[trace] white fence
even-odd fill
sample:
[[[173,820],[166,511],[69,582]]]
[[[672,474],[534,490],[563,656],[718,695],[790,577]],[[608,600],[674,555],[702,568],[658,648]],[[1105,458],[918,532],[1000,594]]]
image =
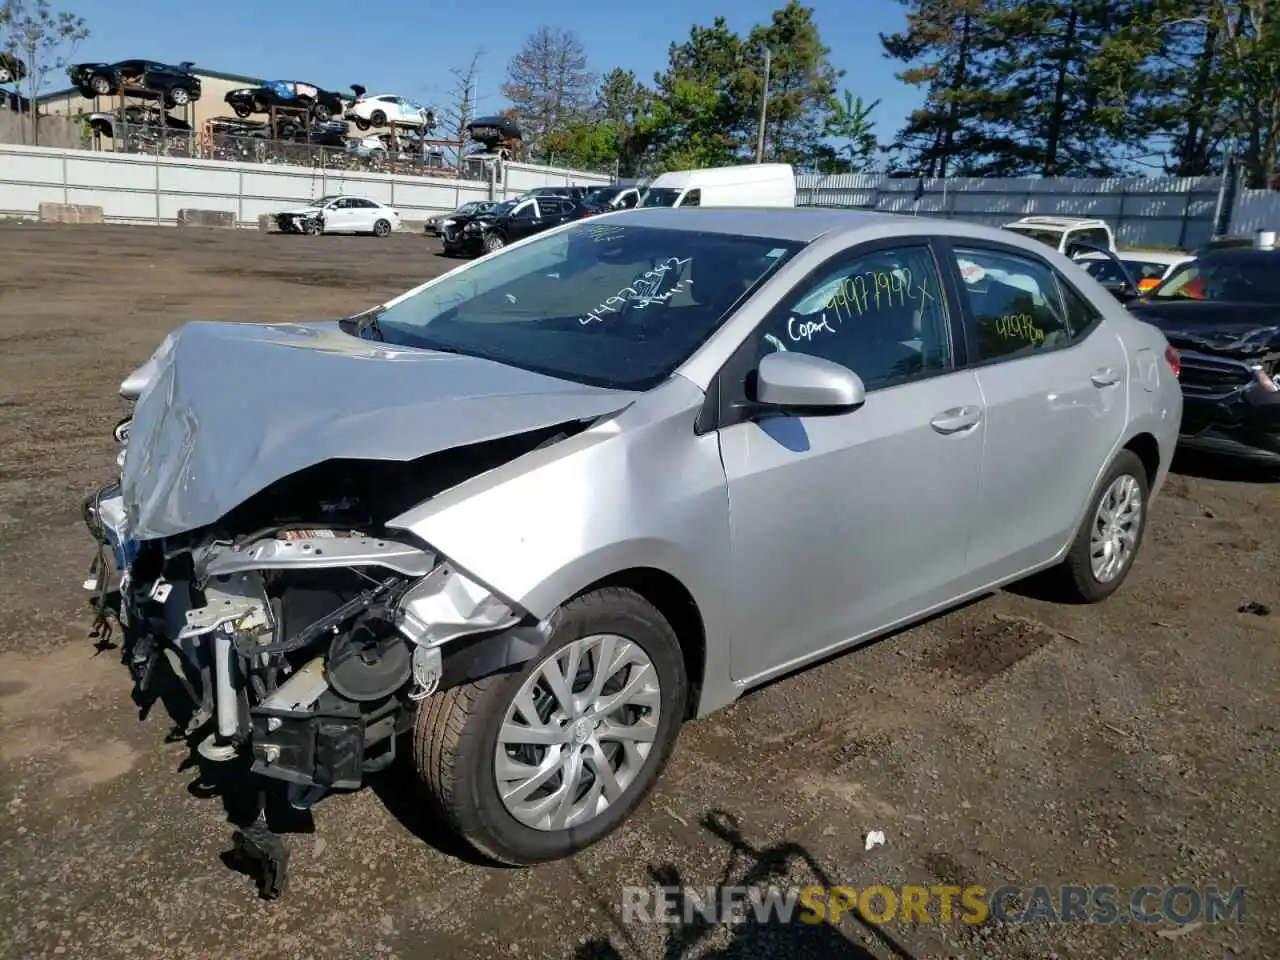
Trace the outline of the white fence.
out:
[[[919,181],[874,175],[848,174],[827,176],[804,174],[797,177],[798,202],[805,205],[832,206],[961,219],[996,226],[1025,215],[1063,215],[1099,217],[1110,223],[1120,245],[1134,247],[1153,245],[1193,249],[1211,238],[1218,201],[1220,178],[1080,179],[988,179],[966,178],[926,179],[918,201]],[[1275,230],[1280,223],[1280,192],[1241,190],[1235,200],[1228,234],[1247,234],[1265,226]]]
[[[305,167],[172,158],[0,144],[0,215],[36,214],[42,202],[102,206],[107,222],[174,224],[183,208],[233,212],[241,225],[256,226],[259,216],[332,193],[356,193],[394,206],[407,219],[421,219],[454,209],[469,200],[490,199],[490,184],[480,181],[386,174]],[[503,180],[496,187],[494,199],[503,199],[540,185],[610,183],[606,175],[512,163],[504,165]]]

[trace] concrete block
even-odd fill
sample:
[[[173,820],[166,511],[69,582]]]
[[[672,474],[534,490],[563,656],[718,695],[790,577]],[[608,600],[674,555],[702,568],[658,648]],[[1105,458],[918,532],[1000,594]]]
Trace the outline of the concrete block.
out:
[[[185,208],[178,210],[178,227],[236,228],[236,213],[229,211],[207,210]]]
[[[38,215],[40,222],[70,224],[104,224],[104,210],[102,206],[76,204],[40,203],[38,209]]]

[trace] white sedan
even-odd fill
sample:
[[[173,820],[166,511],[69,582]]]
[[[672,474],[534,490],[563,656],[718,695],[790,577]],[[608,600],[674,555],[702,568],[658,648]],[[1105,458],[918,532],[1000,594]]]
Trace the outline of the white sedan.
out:
[[[341,195],[321,197],[306,206],[275,214],[276,222],[281,232],[314,234],[351,234],[368,233],[382,238],[401,226],[401,217],[396,210],[375,200],[364,197]]]
[[[379,127],[394,126],[410,127],[425,133],[435,126],[435,115],[430,109],[418,103],[396,95],[361,96],[351,104],[345,114],[345,119],[352,121],[361,131]]]

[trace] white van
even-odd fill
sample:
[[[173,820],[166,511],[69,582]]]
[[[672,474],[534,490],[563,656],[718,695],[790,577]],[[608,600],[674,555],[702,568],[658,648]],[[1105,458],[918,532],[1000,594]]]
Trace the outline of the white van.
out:
[[[794,207],[796,203],[796,180],[791,164],[770,163],[741,165],[664,173],[655,178],[641,197],[639,207],[705,206],[710,207],[744,206],[749,207]]]

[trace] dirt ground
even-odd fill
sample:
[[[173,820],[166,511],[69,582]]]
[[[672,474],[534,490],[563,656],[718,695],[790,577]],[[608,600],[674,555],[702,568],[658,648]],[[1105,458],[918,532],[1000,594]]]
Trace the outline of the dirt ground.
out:
[[[390,771],[361,793],[327,798],[314,809],[314,832],[292,835],[291,891],[279,902],[258,901],[252,881],[224,864],[232,827],[158,708],[140,723],[117,652],[95,653],[83,581],[93,549],[79,517],[81,498],[112,475],[116,448],[109,431],[124,409],[115,388],[175,324],[188,319],[328,320],[372,304],[450,266],[425,237],[319,238],[151,228],[0,225],[0,955],[11,957],[536,957],[596,960],[619,957],[1044,958],[1280,956],[1280,671],[1280,484],[1195,463],[1180,465],[1154,510],[1145,548],[1123,591],[1099,607],[1056,606],[1025,590],[1003,593],[755,692],[719,715],[687,726],[659,789],[629,825],[574,860],[523,871],[475,866],[436,831],[404,771]],[[1246,886],[1245,922],[1200,925],[875,925],[847,913],[839,925],[622,924],[622,886],[772,883],[806,885],[1116,884],[1123,894],[1143,884]],[[862,836],[882,829],[888,843],[865,852]],[[1238,611],[1251,601],[1269,606],[1270,615]]]

